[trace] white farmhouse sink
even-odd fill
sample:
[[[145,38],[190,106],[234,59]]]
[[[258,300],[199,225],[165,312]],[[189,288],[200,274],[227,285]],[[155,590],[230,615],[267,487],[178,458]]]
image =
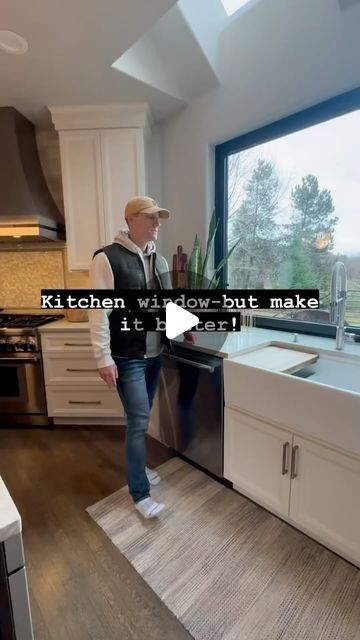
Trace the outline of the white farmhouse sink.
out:
[[[303,369],[292,374],[294,376],[306,379],[311,382],[316,382],[320,384],[324,384],[338,389],[342,389],[360,394],[360,360],[350,359],[345,356],[336,356],[324,355],[320,353],[319,358],[316,363],[304,367]]]
[[[293,373],[280,372],[242,362],[241,356],[224,361],[224,387],[226,404],[270,421],[279,426],[290,427],[293,431],[314,437],[347,451],[360,455],[360,348],[359,356],[343,352],[335,352],[322,349],[307,349],[301,346],[275,341],[271,341],[271,345],[281,346],[287,349],[300,349],[319,355],[317,361]],[[256,349],[246,349],[248,355]]]

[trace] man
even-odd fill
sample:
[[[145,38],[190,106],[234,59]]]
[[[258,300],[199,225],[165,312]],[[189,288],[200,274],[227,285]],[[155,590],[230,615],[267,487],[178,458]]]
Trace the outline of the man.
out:
[[[132,332],[120,330],[121,310],[89,309],[90,333],[100,377],[110,386],[116,386],[127,416],[125,451],[128,485],[130,494],[138,511],[147,519],[156,517],[165,506],[150,497],[150,485],[158,484],[160,476],[146,467],[146,454],[145,439],[152,405],[159,381],[163,338],[160,332]],[[171,212],[162,208],[148,196],[134,197],[126,205],[125,214],[128,230],[120,231],[113,243],[95,252],[90,268],[90,288],[123,289],[172,288],[166,259],[156,253],[156,242],[161,219],[168,219]],[[185,339],[193,342],[192,334],[185,334]]]

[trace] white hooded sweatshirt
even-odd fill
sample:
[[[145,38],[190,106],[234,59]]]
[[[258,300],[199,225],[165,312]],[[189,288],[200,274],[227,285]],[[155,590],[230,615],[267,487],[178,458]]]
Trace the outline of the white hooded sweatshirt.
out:
[[[91,339],[98,369],[115,363],[111,355],[109,317],[112,311],[111,309],[89,309],[88,312]],[[113,273],[108,259],[104,252],[100,252],[93,259],[90,266],[89,277],[89,288],[96,289],[114,289],[114,282]],[[154,281],[153,262],[151,255],[155,253],[156,246],[154,242],[150,241],[147,245],[144,252],[130,239],[127,230],[121,230],[114,240],[130,251],[137,254],[141,257],[144,267],[147,282],[150,288]],[[147,332],[145,358],[154,357],[160,354],[162,350],[159,332]]]

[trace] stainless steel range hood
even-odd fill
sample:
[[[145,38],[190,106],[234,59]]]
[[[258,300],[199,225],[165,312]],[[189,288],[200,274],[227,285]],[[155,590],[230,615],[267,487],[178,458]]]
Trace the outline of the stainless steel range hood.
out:
[[[55,203],[49,191],[42,171],[37,148],[34,125],[12,107],[0,107],[0,243],[22,243],[60,241],[65,240],[65,229],[64,220]]]

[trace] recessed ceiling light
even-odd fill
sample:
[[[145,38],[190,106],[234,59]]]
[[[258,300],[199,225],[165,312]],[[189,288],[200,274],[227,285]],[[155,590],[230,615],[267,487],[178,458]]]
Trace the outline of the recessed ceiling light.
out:
[[[230,16],[247,4],[250,0],[221,0],[227,14]]]
[[[23,37],[16,33],[11,31],[4,30],[0,30],[0,49],[7,53],[12,54],[18,55],[23,54],[27,52],[29,47],[27,41]]]

